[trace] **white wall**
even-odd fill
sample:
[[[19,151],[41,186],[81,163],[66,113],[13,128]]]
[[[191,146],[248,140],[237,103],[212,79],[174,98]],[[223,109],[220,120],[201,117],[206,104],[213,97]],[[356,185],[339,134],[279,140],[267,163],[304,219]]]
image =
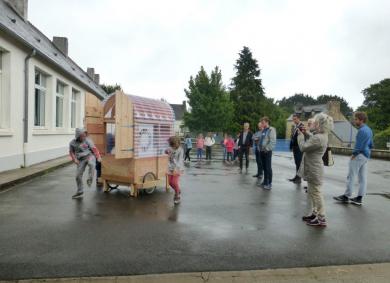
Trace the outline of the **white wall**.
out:
[[[9,66],[5,66],[9,71],[9,128],[5,129],[0,129],[0,172],[3,171],[27,166],[44,161],[63,156],[67,154],[69,141],[74,137],[74,129],[70,129],[70,100],[72,88],[79,91],[77,115],[77,126],[83,126],[84,114],[85,90],[76,83],[63,76],[52,67],[34,57],[29,62],[29,125],[28,142],[25,146],[23,143],[23,123],[24,101],[24,61],[28,53],[20,47],[8,40],[0,34],[0,48],[7,50],[9,58]],[[46,103],[45,111],[46,118],[45,126],[41,128],[34,127],[34,109],[35,97],[34,93],[35,77],[35,69],[38,68],[49,75],[47,82]],[[64,103],[64,128],[55,128],[55,105],[56,85],[57,79],[66,84]]]

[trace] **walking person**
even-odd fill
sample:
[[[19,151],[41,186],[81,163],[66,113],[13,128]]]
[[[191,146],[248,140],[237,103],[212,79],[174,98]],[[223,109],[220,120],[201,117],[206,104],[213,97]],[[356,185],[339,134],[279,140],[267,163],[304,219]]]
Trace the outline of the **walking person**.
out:
[[[302,153],[299,147],[297,137],[298,139],[299,129],[303,127],[304,127],[304,125],[300,120],[300,115],[296,113],[294,114],[293,115],[293,120],[294,126],[292,130],[290,144],[290,149],[293,153],[296,169],[296,173],[294,178],[288,180],[294,183],[299,184],[301,183],[301,179],[298,175],[298,171],[302,160]]]
[[[87,137],[87,133],[84,129],[78,128],[75,132],[75,139],[72,140],[69,145],[69,154],[73,162],[77,165],[76,176],[77,192],[71,198],[77,198],[82,197],[84,191],[82,178],[85,170],[88,165],[88,175],[87,184],[89,187],[92,185],[96,163],[96,160],[101,163],[101,158],[100,154],[98,150],[92,141]]]
[[[181,203],[181,192],[179,182],[180,177],[183,172],[183,156],[184,156],[182,147],[180,145],[180,140],[177,136],[173,136],[169,138],[169,148],[164,152],[169,155],[168,168],[168,180],[169,184],[175,192],[174,199],[174,205]]]
[[[314,118],[314,130],[311,136],[309,135],[305,127],[300,127],[298,134],[298,143],[301,151],[305,154],[304,163],[304,177],[308,183],[308,195],[311,208],[310,207],[311,213],[307,216],[303,216],[301,219],[311,226],[326,227],[327,224],[325,216],[325,212],[324,201],[322,193],[322,189],[324,169],[323,157],[328,145],[328,137],[329,133],[333,128],[333,118],[323,113],[319,113]]]
[[[263,187],[264,189],[268,190],[272,190],[272,181],[273,177],[272,166],[272,157],[273,151],[276,145],[276,129],[270,126],[270,119],[267,117],[263,117],[260,122],[261,122],[262,128],[261,136],[259,142],[260,156],[264,174],[263,182],[259,185]]]
[[[258,131],[253,135],[254,149],[255,156],[256,160],[257,168],[257,174],[256,174],[252,177],[256,178],[261,179],[263,178],[263,167],[261,162],[260,151],[259,143],[260,141],[262,130],[263,130],[261,121],[258,124]]]
[[[203,134],[199,134],[196,142],[197,152],[197,161],[200,162],[202,161],[202,158],[204,149],[204,145],[205,141],[203,137]]]
[[[367,119],[366,113],[362,112],[356,112],[354,115],[354,123],[358,128],[358,132],[356,137],[356,141],[349,165],[349,171],[347,181],[347,187],[345,192],[342,196],[334,197],[335,200],[345,203],[350,203],[358,205],[362,205],[363,198],[366,194],[367,186],[367,164],[371,154],[371,150],[373,146],[373,140],[372,142],[373,135],[372,130],[366,125]],[[358,177],[359,186],[359,190],[357,196],[351,199],[353,193],[355,178]]]
[[[186,152],[185,150],[185,155],[184,162],[188,162],[189,163],[191,161],[190,156],[190,152],[192,149],[192,140],[189,134],[187,134],[184,141]]]
[[[204,141],[204,143],[206,147],[206,160],[211,160],[212,147],[215,143],[215,141],[214,137],[213,137],[211,132],[209,132],[206,137]]]
[[[245,155],[246,163],[246,173],[248,173],[249,161],[249,152],[253,144],[252,138],[252,134],[249,129],[249,125],[250,126],[248,122],[245,122],[243,126],[243,131],[240,133],[238,145],[239,151],[239,157],[240,173],[242,173],[243,165],[243,158]]]

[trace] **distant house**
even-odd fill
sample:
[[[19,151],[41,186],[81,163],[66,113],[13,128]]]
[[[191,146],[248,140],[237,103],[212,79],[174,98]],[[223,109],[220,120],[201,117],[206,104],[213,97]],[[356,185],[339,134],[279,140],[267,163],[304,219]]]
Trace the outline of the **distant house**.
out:
[[[300,114],[302,121],[306,124],[308,119],[313,117],[317,114],[322,112],[327,114],[331,116],[334,120],[334,129],[329,137],[329,144],[332,146],[344,147],[348,147],[353,146],[356,140],[357,129],[352,125],[350,121],[341,113],[340,108],[340,102],[336,101],[330,101],[326,104],[316,105],[299,106],[295,107],[295,113]],[[292,121],[293,113],[287,120],[286,135],[286,139],[290,139],[293,126],[293,119]]]
[[[63,37],[54,37],[52,41],[27,20],[28,5],[26,0],[0,0],[0,171],[8,170],[23,167],[67,155],[69,142],[74,136],[75,128],[84,126],[85,110],[85,99],[89,96],[94,98],[103,99],[106,95],[104,91],[99,85],[99,75],[95,74],[93,69],[89,68],[88,73],[81,69],[68,55],[68,39]]]
[[[170,104],[174,112],[175,116],[175,121],[174,130],[176,135],[183,136],[185,132],[189,131],[185,129],[184,124],[184,113],[188,112],[187,111],[186,101],[182,101],[184,102],[181,104]]]

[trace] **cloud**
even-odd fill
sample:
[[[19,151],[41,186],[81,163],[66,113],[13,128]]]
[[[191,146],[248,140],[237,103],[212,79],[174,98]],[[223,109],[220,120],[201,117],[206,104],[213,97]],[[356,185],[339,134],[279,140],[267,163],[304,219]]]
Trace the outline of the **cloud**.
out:
[[[126,92],[156,98],[164,97],[173,102],[180,102],[185,99],[183,89],[187,87],[189,77],[197,72],[202,64],[208,71],[217,65],[221,67],[225,84],[229,85],[234,73],[233,66],[243,45],[249,46],[261,66],[263,83],[268,96],[278,99],[301,91],[316,96],[324,93],[341,95],[355,107],[361,104],[363,98],[360,91],[369,85],[389,76],[390,68],[389,45],[390,1],[312,1],[306,0],[286,1],[162,1],[56,0],[30,0],[29,20],[50,37],[54,35],[68,36],[70,44],[70,56],[84,68],[92,66],[101,74],[102,81],[108,83],[120,83]]]

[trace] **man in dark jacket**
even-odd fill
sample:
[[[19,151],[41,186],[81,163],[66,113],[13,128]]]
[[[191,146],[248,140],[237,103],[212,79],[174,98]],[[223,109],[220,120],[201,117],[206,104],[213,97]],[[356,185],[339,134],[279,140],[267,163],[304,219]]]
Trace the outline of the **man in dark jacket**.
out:
[[[252,134],[249,129],[249,123],[245,122],[247,123],[244,123],[243,130],[240,134],[238,145],[239,151],[239,155],[240,173],[242,173],[243,163],[243,158],[245,154],[246,162],[246,173],[248,173],[249,161],[249,152],[252,147],[253,143],[252,138]]]
[[[292,130],[290,144],[290,150],[292,150],[296,167],[296,174],[294,178],[288,180],[290,181],[300,185],[301,181],[301,177],[298,176],[297,173],[301,164],[302,158],[302,153],[299,147],[298,142],[299,129],[303,127],[304,127],[304,125],[300,120],[300,115],[296,113],[293,116],[293,118],[294,126]]]

